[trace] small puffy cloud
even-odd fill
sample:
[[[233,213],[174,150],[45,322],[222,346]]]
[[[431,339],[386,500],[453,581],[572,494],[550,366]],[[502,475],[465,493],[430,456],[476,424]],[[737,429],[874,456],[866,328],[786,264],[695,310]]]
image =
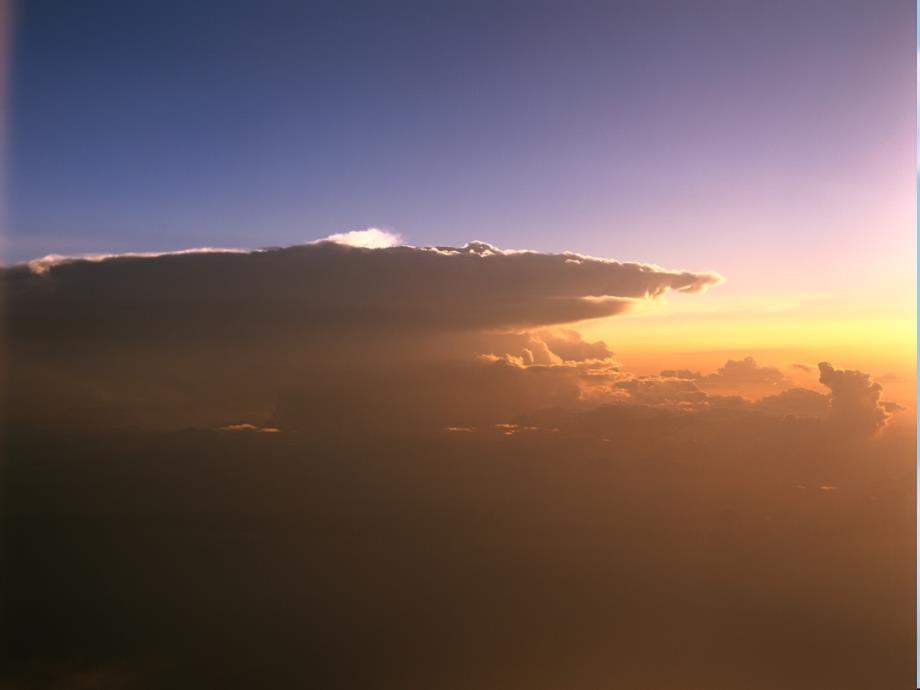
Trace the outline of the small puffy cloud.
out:
[[[489,345],[495,351],[481,354],[481,358],[487,361],[503,361],[514,366],[521,367],[539,366],[546,367],[577,367],[588,368],[601,365],[606,371],[617,365],[612,359],[613,353],[603,341],[588,342],[578,332],[567,329],[539,329],[522,333],[509,333],[489,334]]]
[[[746,357],[741,360],[729,360],[715,372],[697,379],[700,386],[715,389],[745,389],[760,392],[766,389],[781,389],[790,385],[790,381],[778,368],[771,366],[761,366],[751,357]]]
[[[401,245],[403,241],[401,235],[376,228],[369,228],[365,230],[357,230],[333,234],[315,242],[330,242],[347,246],[371,249],[377,249],[393,247]]]
[[[604,341],[587,342],[577,332],[566,329],[557,329],[559,330],[542,332],[537,335],[550,351],[565,362],[609,361],[614,354]]]

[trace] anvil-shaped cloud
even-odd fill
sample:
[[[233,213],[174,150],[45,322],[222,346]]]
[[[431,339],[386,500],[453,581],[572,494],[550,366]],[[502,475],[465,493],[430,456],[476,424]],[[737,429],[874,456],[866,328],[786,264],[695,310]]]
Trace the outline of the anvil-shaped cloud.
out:
[[[462,247],[356,246],[351,233],[308,245],[244,253],[216,250],[146,256],[114,256],[89,260],[57,258],[6,271],[13,319],[40,312],[44,322],[59,320],[83,327],[111,327],[121,319],[133,329],[160,319],[190,318],[215,324],[276,318],[318,326],[350,326],[362,325],[460,329],[523,327],[564,323],[614,315],[625,311],[633,301],[661,297],[668,289],[695,294],[724,280],[717,273],[668,270],[654,265],[622,262],[567,253],[553,254],[517,250],[505,251],[483,242],[471,242]]]
[[[668,291],[699,292],[723,280],[717,274],[667,270],[657,266],[562,253],[503,250],[480,241],[460,247],[387,246],[398,239],[376,231],[370,235],[349,233],[301,246],[245,252],[214,250],[144,256],[60,257],[4,270],[9,363],[8,409],[17,415],[55,418],[98,416],[99,409],[109,410],[106,423],[149,421],[166,414],[176,422],[216,424],[262,412],[262,419],[280,398],[310,394],[317,409],[328,409],[331,396],[351,400],[349,414],[359,407],[357,401],[375,386],[405,387],[410,379],[426,392],[451,379],[451,363],[464,360],[475,369],[477,354],[506,347],[497,341],[523,338],[521,347],[533,347],[521,331],[619,314],[638,300],[656,299]],[[543,337],[544,351],[530,358],[550,362],[610,357],[604,344],[588,345],[572,334]],[[551,381],[546,377],[493,373],[488,376],[489,386],[510,387],[499,381]],[[470,389],[470,404],[492,395]],[[435,373],[408,372],[427,362]],[[450,384],[444,396],[457,397],[458,386]],[[456,374],[467,382],[482,372]]]

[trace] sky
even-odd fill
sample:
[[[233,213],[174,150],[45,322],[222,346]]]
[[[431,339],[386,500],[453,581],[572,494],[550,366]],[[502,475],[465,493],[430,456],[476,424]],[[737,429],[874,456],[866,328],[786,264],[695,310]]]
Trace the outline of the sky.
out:
[[[913,674],[916,508],[916,10],[910,0],[402,2],[19,1],[0,0],[0,184],[2,188],[0,404],[3,546],[0,684],[117,687],[622,687],[649,690],[674,682],[699,688],[893,688]]]
[[[172,250],[198,246],[253,247],[291,245],[355,229],[383,227],[415,245],[458,245],[477,238],[505,248],[577,252],[691,270],[717,270],[729,281],[707,301],[671,307],[656,334],[627,324],[603,332],[638,357],[641,343],[666,346],[680,320],[699,323],[683,309],[720,311],[694,350],[807,345],[871,340],[872,348],[908,352],[914,299],[914,6],[910,1],[867,2],[513,2],[481,3],[101,2],[61,3],[36,0],[19,4],[13,24],[6,228],[1,257],[9,264],[49,254]]]

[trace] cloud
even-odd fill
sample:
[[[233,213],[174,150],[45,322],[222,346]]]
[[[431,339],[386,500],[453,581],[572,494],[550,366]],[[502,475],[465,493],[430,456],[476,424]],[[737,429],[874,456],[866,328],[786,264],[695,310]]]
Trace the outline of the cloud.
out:
[[[684,379],[652,377],[637,377],[615,382],[612,387],[617,391],[622,391],[628,394],[630,402],[643,405],[675,407],[695,407],[709,402],[710,397],[698,387],[694,381]]]
[[[705,387],[726,389],[751,388],[780,388],[791,384],[785,376],[778,368],[771,366],[761,366],[751,357],[746,357],[741,360],[729,360],[714,373],[701,377],[697,380],[701,386]]]
[[[400,235],[392,232],[375,228],[369,228],[365,230],[357,230],[341,233],[336,233],[315,242],[330,242],[343,245],[362,248],[377,249],[399,246],[403,241]]]
[[[40,275],[46,273],[54,267],[76,262],[88,262],[95,263],[122,258],[152,258],[193,254],[221,253],[244,254],[260,250],[251,250],[235,248],[224,248],[203,247],[180,250],[159,252],[98,253],[92,254],[65,255],[53,254],[30,260],[24,264],[32,273]]]
[[[779,417],[792,417],[826,423],[836,436],[847,438],[871,436],[881,429],[890,415],[907,409],[897,403],[880,400],[881,385],[862,372],[837,370],[825,362],[819,364],[820,382],[831,390],[827,394],[801,387],[788,388],[778,393],[748,400],[735,395],[717,394],[713,390],[747,389],[759,386],[762,391],[788,384],[777,368],[758,365],[750,356],[741,360],[729,360],[714,373],[708,374],[687,370],[663,370],[659,376],[637,376],[615,370],[594,372],[585,388],[588,398],[597,403],[617,402],[687,412],[730,409]]]
[[[318,420],[351,396],[365,415],[386,404],[384,392],[374,393],[375,386],[397,390],[408,380],[421,389],[405,398],[433,408],[422,416],[433,421],[450,406],[426,393],[426,376],[448,383],[440,395],[450,398],[457,390],[471,407],[486,393],[495,397],[494,413],[515,413],[532,401],[570,400],[578,397],[578,377],[594,368],[615,369],[608,346],[555,326],[619,314],[638,301],[656,299],[669,290],[698,292],[721,281],[717,274],[670,271],[657,266],[572,255],[501,249],[480,241],[460,247],[392,247],[373,249],[323,240],[315,244],[245,253],[207,250],[55,260],[0,270],[5,295],[10,371],[6,411],[20,419],[39,418],[56,424],[70,418],[74,423],[225,426],[239,418],[265,426],[280,409],[300,424],[313,413],[291,401],[308,400]],[[521,366],[568,367],[573,371],[516,376],[509,369],[441,366],[454,361],[475,364],[475,355],[487,353]],[[370,235],[348,237],[368,243]]]
[[[68,326],[162,330],[162,322],[169,321],[172,333],[183,319],[225,330],[228,325],[267,328],[285,326],[391,329],[406,328],[468,330],[530,327],[565,323],[620,314],[637,300],[655,299],[669,290],[697,293],[722,280],[717,274],[669,271],[650,265],[584,258],[579,264],[567,263],[567,255],[517,251],[506,252],[480,242],[458,248],[389,247],[376,250],[325,241],[315,244],[243,254],[178,252],[150,257],[126,256],[44,263],[43,283],[35,283],[19,267],[3,271],[14,319],[39,311],[58,328]]]
[[[825,361],[818,364],[819,382],[831,390],[827,395],[805,388],[792,388],[775,395],[766,397],[756,403],[757,409],[776,415],[791,415],[802,418],[822,419],[833,427],[834,433],[845,437],[871,436],[882,428],[891,414],[906,409],[898,404],[880,400],[882,386],[876,382],[871,382],[868,374],[853,370],[838,370]]]
[[[542,329],[520,333],[490,333],[483,343],[483,348],[487,345],[493,350],[481,354],[481,358],[486,361],[503,361],[513,366],[522,367],[540,366],[547,367],[559,366],[568,367],[602,367],[606,372],[619,366],[613,359],[613,353],[603,341],[588,342],[583,339],[578,332],[567,329],[558,329]]]
[[[539,338],[551,352],[558,356],[563,362],[590,362],[609,361],[614,354],[604,341],[587,342],[577,332],[566,329],[559,329],[554,331],[546,331],[533,336]]]
[[[660,656],[636,631],[674,630],[668,649],[681,650],[685,667],[704,662],[723,673],[726,660],[758,634],[775,646],[789,641],[788,613],[817,624],[799,631],[796,647],[831,631],[837,636],[804,689],[825,678],[834,653],[878,622],[879,601],[902,615],[905,586],[893,587],[890,573],[912,574],[901,562],[914,533],[903,477],[911,477],[914,445],[894,428],[864,443],[853,443],[853,428],[869,438],[888,409],[864,374],[821,367],[830,395],[790,388],[776,368],[732,359],[712,374],[671,368],[658,377],[623,372],[608,344],[588,341],[563,323],[615,313],[672,289],[698,290],[716,278],[585,257],[505,251],[481,242],[459,247],[369,249],[322,241],[314,245],[246,254],[209,253],[62,262],[37,275],[26,267],[1,272],[7,296],[7,370],[2,390],[10,420],[8,490],[15,599],[10,630],[50,630],[51,652],[84,659],[104,642],[122,658],[126,633],[144,655],[155,648],[170,676],[153,678],[148,686],[225,687],[240,677],[240,666],[292,674],[282,686],[329,687],[340,683],[324,669],[350,669],[344,684],[445,686],[457,644],[433,645],[432,677],[422,677],[390,652],[438,640],[473,645],[488,672],[499,649],[510,673],[487,678],[458,677],[456,686],[531,687],[548,677],[531,660],[566,657],[550,685],[565,687],[593,649],[594,676],[618,687],[661,687],[646,674]],[[859,572],[867,553],[884,565],[860,580],[855,612],[807,589],[845,571]],[[230,664],[181,664],[187,648],[172,621]],[[911,615],[902,629],[883,629],[873,660],[899,639],[913,644]],[[363,624],[369,610],[399,637],[382,648]],[[319,639],[320,673],[287,639]],[[38,637],[25,661],[46,675],[48,647]],[[739,666],[738,677],[701,683],[706,687],[738,687],[750,670]],[[727,592],[739,603],[714,616],[709,602]],[[98,635],[73,635],[73,621],[97,620]],[[355,682],[349,661],[366,657],[367,682]],[[771,394],[757,403],[721,391],[747,393],[759,386]],[[843,521],[859,541],[827,539]],[[111,548],[124,533],[130,517],[131,548]],[[838,495],[788,488],[842,486]],[[216,605],[239,625],[219,625]],[[688,647],[683,630],[704,622]],[[81,687],[103,683],[90,676],[77,678]],[[808,568],[773,568],[789,559]],[[151,624],[151,600],[163,614]]]
[[[0,677],[17,687],[126,687],[117,675],[104,685],[81,674],[115,663],[134,672],[142,687],[233,687],[241,677],[261,687],[375,687],[479,687],[570,687],[574,669],[598,687],[665,688],[669,669],[658,670],[663,641],[704,688],[892,687],[914,644],[914,614],[903,602],[913,596],[913,471],[916,459],[912,433],[867,444],[829,441],[826,424],[738,410],[675,411],[622,403],[585,408],[555,408],[451,432],[438,428],[364,434],[342,418],[343,433],[235,434],[187,430],[180,433],[37,434],[17,439],[5,464],[7,582],[11,597],[3,620],[12,637],[28,641],[0,670]],[[762,667],[769,677],[751,687],[748,651],[753,638],[779,651],[823,643],[787,663],[774,653]],[[842,662],[838,651],[860,639],[862,652]],[[425,664],[394,650],[425,647]],[[290,639],[318,641],[312,658]],[[548,369],[512,371],[519,379],[548,373]],[[379,626],[385,626],[394,643],[380,645]],[[401,388],[387,395],[399,404]],[[729,596],[731,606],[712,606]]]
[[[758,401],[757,405],[759,409],[774,415],[791,415],[795,416],[821,419],[826,418],[830,410],[830,396],[806,388],[791,388],[776,395],[768,396]]]
[[[744,418],[792,418],[817,425],[813,430],[840,439],[871,436],[882,427],[857,423],[840,425],[830,412],[835,393],[825,394],[806,388],[793,388],[755,400],[701,389],[694,379],[636,375],[622,371],[614,360],[560,361],[557,355],[552,362],[540,363],[525,348],[525,355],[483,355],[479,361],[447,361],[367,373],[354,381],[332,376],[325,384],[322,377],[315,381],[309,398],[295,395],[282,405],[272,423],[280,427],[316,431],[336,427],[336,419],[347,418],[351,428],[401,428],[486,427],[538,409],[585,411],[612,405],[622,412],[626,409],[656,410],[662,414],[679,414],[691,431],[711,414],[728,415],[737,422]],[[526,425],[548,428],[556,426],[552,418]],[[881,410],[888,414],[901,406],[881,402]]]
[[[882,427],[890,415],[880,400],[882,388],[879,383],[870,381],[869,375],[856,370],[837,370],[827,362],[821,362],[818,366],[820,374],[820,382],[831,390],[829,418],[842,430],[857,434],[870,435]]]
[[[729,360],[712,374],[667,368],[657,378],[624,372],[606,342],[589,342],[564,324],[620,313],[638,300],[655,299],[669,290],[698,291],[719,282],[719,276],[576,255],[504,250],[480,241],[457,247],[392,247],[373,249],[324,240],[316,244],[246,253],[203,251],[46,262],[40,275],[26,265],[0,271],[6,295],[8,371],[4,390],[7,414],[17,422],[50,424],[221,428],[227,431],[483,427],[544,406],[576,408],[611,403],[692,413],[718,410],[830,420],[839,428],[868,435],[879,429],[895,407],[878,401],[881,387],[859,372],[840,372],[822,363],[821,381],[831,389],[830,397],[792,387],[780,370],[748,358]]]
[[[695,381],[702,387],[713,389],[753,389],[757,392],[762,392],[763,388],[780,388],[791,385],[791,381],[775,366],[760,366],[752,357],[748,356],[740,360],[727,360],[724,365],[712,373],[704,375],[700,372],[687,369],[667,369],[660,372],[661,377],[691,380]]]
[[[660,379],[676,381],[693,382],[695,387],[710,394],[723,394],[740,395],[749,400],[755,400],[792,386],[793,382],[783,374],[781,370],[774,366],[758,364],[751,356],[738,360],[727,360],[724,365],[714,372],[707,374],[687,369],[665,369],[660,372]]]

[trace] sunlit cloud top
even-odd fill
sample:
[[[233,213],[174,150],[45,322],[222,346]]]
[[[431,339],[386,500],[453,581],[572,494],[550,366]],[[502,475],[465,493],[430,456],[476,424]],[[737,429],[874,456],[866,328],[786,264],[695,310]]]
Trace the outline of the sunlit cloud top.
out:
[[[369,228],[365,230],[356,230],[340,233],[334,233],[316,242],[327,241],[349,246],[373,249],[387,248],[401,245],[403,241],[399,234],[376,228]]]

